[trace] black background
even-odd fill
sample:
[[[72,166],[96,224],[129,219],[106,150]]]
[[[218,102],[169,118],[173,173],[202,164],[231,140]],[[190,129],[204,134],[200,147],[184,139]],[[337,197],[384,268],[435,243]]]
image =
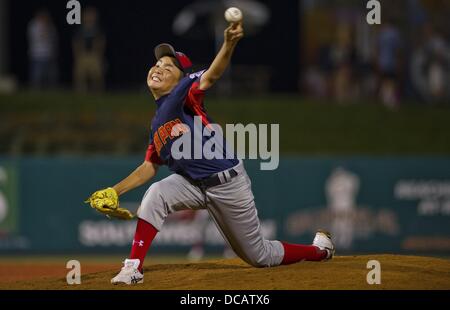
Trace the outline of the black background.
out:
[[[192,1],[181,0],[173,1],[80,1],[82,8],[93,6],[98,8],[101,26],[106,35],[107,43],[106,53],[107,65],[107,89],[135,88],[144,86],[147,70],[154,62],[153,47],[162,42],[172,43],[179,50],[189,55],[194,64],[206,64],[211,62],[215,53],[215,44],[212,36],[203,35],[195,38],[188,36],[179,37],[172,34],[172,22],[177,13]],[[271,91],[296,91],[300,63],[299,16],[299,1],[284,1],[260,1],[268,6],[271,11],[271,21],[256,35],[248,36],[240,42],[233,59],[234,64],[259,64],[269,66],[272,74]],[[66,16],[69,11],[66,7],[67,1],[63,0],[37,1],[8,1],[10,70],[22,84],[26,83],[28,75],[27,37],[26,32],[28,23],[39,8],[47,8],[57,28],[58,36],[60,79],[63,86],[70,86],[72,75],[72,56],[71,43],[72,37],[78,26],[66,24]],[[200,21],[199,29],[206,29],[206,21]]]

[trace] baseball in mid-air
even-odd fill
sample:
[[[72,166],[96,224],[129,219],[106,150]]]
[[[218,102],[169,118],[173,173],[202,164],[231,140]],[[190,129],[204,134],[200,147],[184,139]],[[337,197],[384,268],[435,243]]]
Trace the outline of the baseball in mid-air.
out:
[[[225,18],[228,22],[233,23],[235,23],[241,21],[243,17],[243,15],[240,9],[235,7],[229,7],[225,12]]]

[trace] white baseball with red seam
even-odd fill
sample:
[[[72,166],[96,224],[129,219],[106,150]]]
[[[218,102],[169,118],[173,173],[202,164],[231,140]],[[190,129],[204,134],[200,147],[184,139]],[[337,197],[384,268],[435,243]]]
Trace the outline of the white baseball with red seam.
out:
[[[240,9],[235,7],[229,7],[225,12],[225,18],[228,22],[233,23],[234,23],[238,22],[242,20],[243,15]]]

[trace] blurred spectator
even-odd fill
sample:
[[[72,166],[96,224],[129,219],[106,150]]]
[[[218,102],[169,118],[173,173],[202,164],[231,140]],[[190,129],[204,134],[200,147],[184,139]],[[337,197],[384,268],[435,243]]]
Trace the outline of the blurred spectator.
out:
[[[81,27],[74,37],[73,42],[74,66],[74,77],[75,89],[78,91],[85,91],[89,89],[96,91],[101,91],[104,87],[104,61],[105,39],[104,35],[98,24],[98,18],[97,9],[90,7],[85,9],[83,13]]]
[[[356,54],[350,25],[346,23],[341,23],[337,25],[335,43],[331,49],[331,58],[334,70],[333,79],[333,95],[338,102],[347,102],[355,98],[355,85],[352,80],[353,70],[356,65]]]
[[[317,66],[309,66],[304,74],[304,81],[304,85],[308,94],[314,97],[319,98],[326,98],[328,94],[328,83],[327,74],[324,74],[322,70]],[[304,87],[301,84],[300,87]]]
[[[425,24],[423,27],[423,39],[420,45],[414,50],[411,61],[411,79],[415,88],[423,99],[427,102],[432,102],[441,101],[448,98],[450,91],[449,87],[450,75],[450,50],[448,42],[437,32],[433,28],[432,24]]]
[[[36,89],[41,89],[56,86],[58,73],[57,62],[57,33],[55,27],[47,10],[43,9],[38,11],[37,11],[33,19],[29,22],[27,31],[29,51],[30,67],[29,75],[31,86]]]
[[[399,91],[398,86],[400,71],[400,61],[401,39],[400,33],[396,26],[388,19],[381,24],[381,28],[377,40],[377,64],[380,76],[379,94],[382,101],[388,108],[394,108],[398,106],[399,102]]]

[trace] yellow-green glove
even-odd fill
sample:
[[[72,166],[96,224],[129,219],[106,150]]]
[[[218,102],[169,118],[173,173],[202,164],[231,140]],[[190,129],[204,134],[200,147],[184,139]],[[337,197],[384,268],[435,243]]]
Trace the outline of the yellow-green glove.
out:
[[[109,218],[113,217],[120,219],[132,219],[134,216],[130,211],[124,208],[119,207],[119,201],[117,193],[113,188],[109,187],[95,192],[84,202],[89,203],[91,207],[104,214]]]

